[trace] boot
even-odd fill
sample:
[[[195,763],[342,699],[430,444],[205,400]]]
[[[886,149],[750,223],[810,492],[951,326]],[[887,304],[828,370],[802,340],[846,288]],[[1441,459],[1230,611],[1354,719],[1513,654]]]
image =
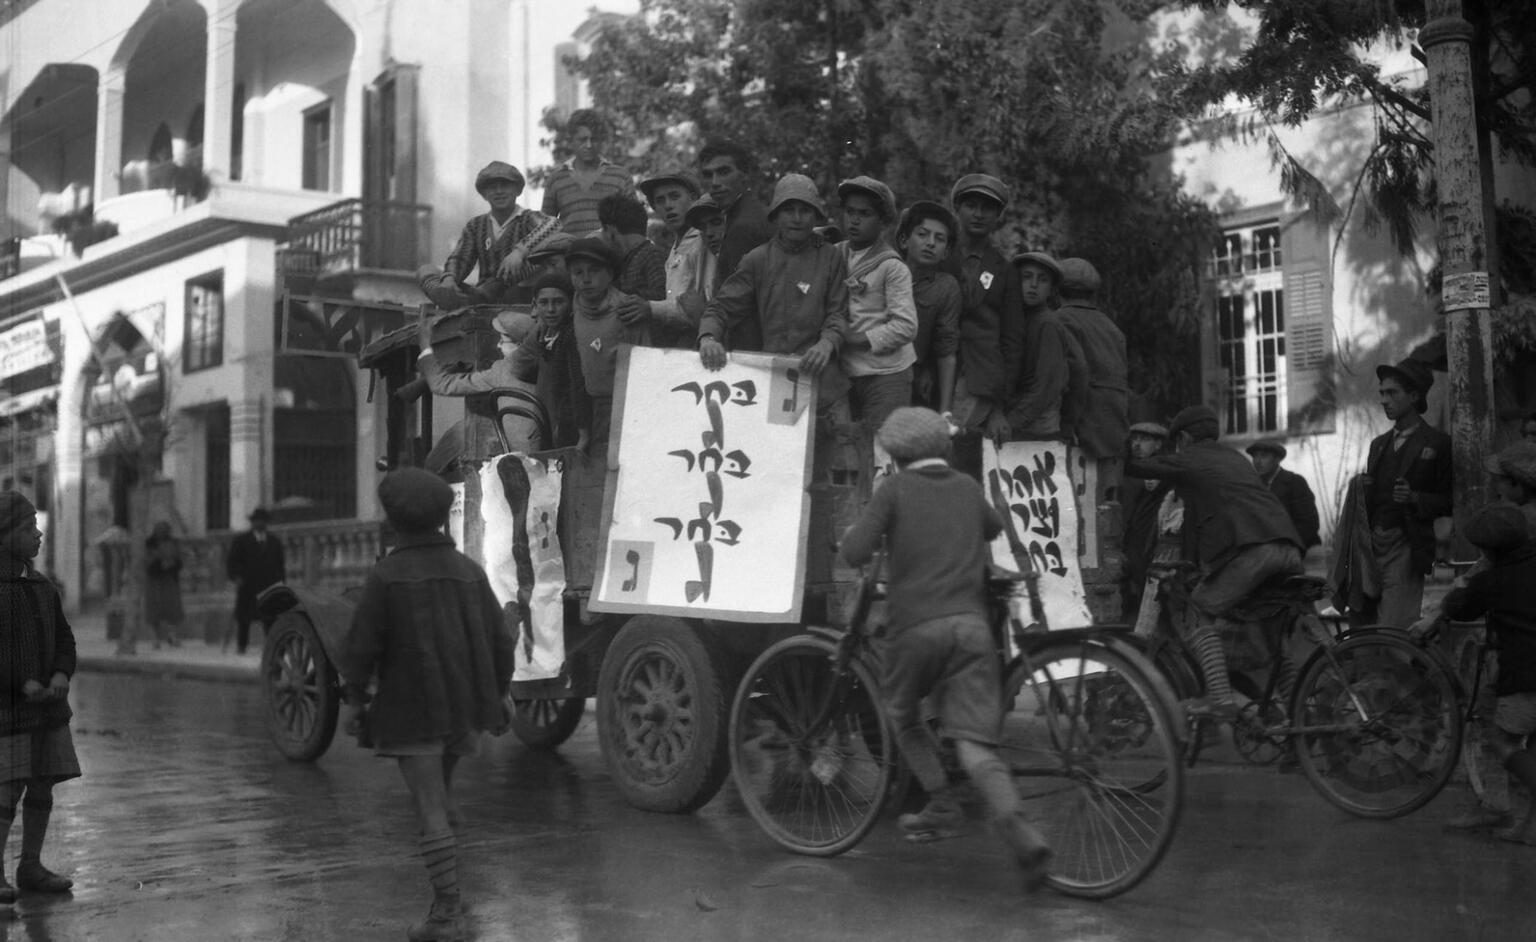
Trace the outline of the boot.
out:
[[[898,825],[912,840],[929,840],[947,836],[955,836],[964,820],[964,812],[952,788],[945,788],[931,795],[929,801],[920,812],[900,815]]]
[[[16,872],[16,884],[19,889],[27,892],[56,894],[69,892],[73,885],[72,880],[52,872],[35,860],[24,860],[18,864]]]
[[[443,895],[435,897],[427,917],[424,921],[410,927],[407,936],[409,942],[462,942],[464,935],[460,897]]]
[[[996,822],[1000,835],[1012,854],[1015,863],[1022,873],[1024,889],[1029,892],[1039,887],[1048,875],[1048,867],[1052,853],[1043,835],[1018,812],[1000,819]]]

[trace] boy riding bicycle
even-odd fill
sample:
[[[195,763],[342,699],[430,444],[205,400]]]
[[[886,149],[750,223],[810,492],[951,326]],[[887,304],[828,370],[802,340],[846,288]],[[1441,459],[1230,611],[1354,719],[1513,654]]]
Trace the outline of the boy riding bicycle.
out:
[[[954,790],[949,784],[934,735],[924,721],[919,703],[931,693],[936,693],[944,735],[954,740],[959,763],[979,792],[1030,888],[1043,881],[1051,853],[1041,833],[1025,820],[1011,773],[995,752],[1002,712],[1001,667],[986,615],[987,544],[1004,526],[974,480],[949,467],[950,427],[941,415],[926,408],[904,407],[893,411],[880,428],[876,439],[901,469],[881,486],[842,542],[842,559],[855,566],[869,562],[884,539],[889,561],[887,634],[880,641],[882,668],[881,687],[901,752],[930,800],[919,813],[902,815],[898,825],[911,836],[951,833],[965,817]]]

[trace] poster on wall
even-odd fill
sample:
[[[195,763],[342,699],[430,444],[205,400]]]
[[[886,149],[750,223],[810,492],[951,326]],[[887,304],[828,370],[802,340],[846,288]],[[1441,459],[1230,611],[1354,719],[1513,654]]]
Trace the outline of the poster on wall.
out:
[[[1010,442],[1000,446],[984,440],[982,460],[985,492],[992,499],[994,481],[1004,496],[1016,534],[1021,538],[1033,570],[1040,574],[1039,587],[1049,624],[1054,628],[1080,627],[1092,624],[1078,558],[1080,506],[1069,466],[1068,446],[1055,442]],[[993,564],[1011,570],[1018,569],[1005,532],[990,544]]]
[[[797,370],[798,358],[737,353],[717,372],[706,371],[692,351],[628,348],[620,352],[602,536],[590,609],[600,612],[646,612],[750,622],[798,621],[803,591],[815,381]]]
[[[565,661],[563,595],[566,586],[564,561],[557,533],[562,476],[557,463],[514,453],[494,457],[479,469],[481,495],[480,514],[483,524],[482,565],[514,635],[514,682],[558,678]]]

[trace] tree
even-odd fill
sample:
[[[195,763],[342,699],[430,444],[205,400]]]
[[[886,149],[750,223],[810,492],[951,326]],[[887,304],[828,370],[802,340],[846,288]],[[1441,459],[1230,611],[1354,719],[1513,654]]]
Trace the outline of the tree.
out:
[[[603,30],[586,59],[570,63],[588,81],[594,103],[613,123],[617,144],[640,173],[692,161],[705,138],[731,136],[757,156],[764,181],[790,171],[809,173],[830,194],[838,179],[865,172],[889,182],[903,201],[924,197],[945,201],[954,178],[973,169],[995,173],[1013,185],[1016,197],[1005,226],[1007,245],[1089,258],[1105,278],[1106,307],[1118,313],[1132,352],[1132,384],[1165,416],[1198,398],[1199,275],[1215,232],[1213,216],[1157,164],[1189,112],[1186,102],[1167,96],[1159,79],[1173,68],[1172,52],[1152,52],[1153,16],[1172,3],[1159,0],[954,0],[941,4],[894,0],[642,0],[640,12]],[[548,120],[558,142],[560,115]]]

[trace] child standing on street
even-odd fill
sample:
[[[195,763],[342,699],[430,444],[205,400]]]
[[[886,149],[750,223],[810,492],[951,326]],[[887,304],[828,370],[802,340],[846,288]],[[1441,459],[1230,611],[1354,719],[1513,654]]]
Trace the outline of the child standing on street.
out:
[[[399,542],[369,573],[351,624],[341,665],[349,702],[347,728],[355,734],[360,730],[367,685],[376,680],[375,704],[368,721],[378,756],[396,759],[416,808],[420,829],[420,846],[434,894],[428,919],[409,930],[410,942],[449,942],[463,938],[464,931],[457,873],[457,844],[451,821],[451,780],[458,758],[477,753],[481,731],[504,731],[511,717],[505,704],[513,667],[513,640],[482,568],[456,550],[451,539],[442,533],[454,496],[449,484],[425,470],[412,468],[387,474],[378,488],[379,499]]]
[[[1041,833],[1025,820],[1011,773],[995,752],[1002,715],[1001,669],[986,616],[985,583],[988,541],[1001,532],[1004,524],[972,479],[948,466],[949,425],[941,415],[923,407],[895,409],[879,430],[879,442],[901,470],[883,483],[843,541],[841,555],[852,566],[869,562],[884,540],[889,562],[888,633],[882,642],[882,690],[903,756],[931,799],[919,813],[902,815],[898,825],[912,836],[946,832],[959,826],[964,814],[945,774],[938,748],[918,705],[937,690],[944,736],[954,740],[960,764],[983,798],[1029,889],[1043,881],[1051,853]]]
[[[0,905],[14,902],[17,892],[64,894],[72,888],[72,881],[43,867],[40,856],[53,806],[52,792],[56,783],[81,776],[69,725],[72,714],[67,697],[76,662],[76,646],[71,627],[64,616],[59,593],[50,580],[36,571],[31,563],[41,548],[42,534],[38,528],[36,508],[22,495],[13,491],[0,492],[0,784]],[[22,818],[22,844],[14,889],[4,878],[4,848],[19,805]]]

